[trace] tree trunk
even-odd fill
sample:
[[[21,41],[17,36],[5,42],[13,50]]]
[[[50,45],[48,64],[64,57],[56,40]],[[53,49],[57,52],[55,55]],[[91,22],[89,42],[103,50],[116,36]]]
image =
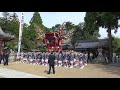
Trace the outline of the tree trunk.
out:
[[[75,51],[75,43],[73,46],[73,50]]]
[[[108,28],[108,32],[109,42],[109,62],[112,62],[112,51],[113,53],[112,46],[112,41],[111,30],[111,26],[109,24]]]

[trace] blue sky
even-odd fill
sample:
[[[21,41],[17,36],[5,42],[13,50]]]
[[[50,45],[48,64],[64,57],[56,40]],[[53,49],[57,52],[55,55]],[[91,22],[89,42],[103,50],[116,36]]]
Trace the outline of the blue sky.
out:
[[[76,25],[80,23],[80,22],[84,22],[85,12],[40,12],[41,17],[44,25],[49,28],[50,28],[55,25],[57,24],[61,24],[65,21],[70,21],[74,23]],[[29,24],[29,22],[33,15],[33,12],[24,12],[24,22],[28,24]],[[101,36],[100,38],[104,38],[107,37],[107,34],[105,29],[102,28],[101,27],[99,32]],[[117,37],[120,37],[120,29],[118,29],[118,33],[116,34],[115,35],[113,30],[112,33],[112,34]],[[20,12],[17,12],[17,13],[20,19]],[[3,12],[0,12],[0,17],[2,13]]]

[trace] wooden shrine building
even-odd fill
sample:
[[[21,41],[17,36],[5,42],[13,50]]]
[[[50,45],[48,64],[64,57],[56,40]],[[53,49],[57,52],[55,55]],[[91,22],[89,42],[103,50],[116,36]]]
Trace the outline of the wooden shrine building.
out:
[[[8,33],[3,32],[2,28],[0,26],[0,55],[4,47],[5,43],[5,42],[10,41],[15,39],[15,36],[13,35],[11,35]]]

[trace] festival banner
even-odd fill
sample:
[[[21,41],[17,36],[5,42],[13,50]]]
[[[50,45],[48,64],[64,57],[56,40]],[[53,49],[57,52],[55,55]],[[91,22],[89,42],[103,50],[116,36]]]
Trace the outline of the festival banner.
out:
[[[21,44],[22,36],[23,29],[24,21],[24,13],[22,11],[21,15],[20,20],[19,33],[18,48],[18,56],[20,53]]]

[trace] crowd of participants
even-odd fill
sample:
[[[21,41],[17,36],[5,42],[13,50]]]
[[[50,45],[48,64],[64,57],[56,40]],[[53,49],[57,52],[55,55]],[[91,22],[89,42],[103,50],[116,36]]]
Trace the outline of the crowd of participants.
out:
[[[62,51],[64,52],[54,52],[55,58],[56,56],[55,63],[55,67],[59,67],[72,68],[80,67],[81,69],[85,67],[84,66],[88,65],[87,64],[87,62],[88,56],[86,52],[78,52],[70,51],[72,52],[68,51],[69,52],[65,51],[67,52]],[[17,58],[18,56],[16,55],[16,59],[17,61],[21,61],[23,63],[32,64],[36,65],[35,64],[48,66],[48,59],[50,52],[27,52],[25,53],[21,53],[19,54],[19,58]]]

